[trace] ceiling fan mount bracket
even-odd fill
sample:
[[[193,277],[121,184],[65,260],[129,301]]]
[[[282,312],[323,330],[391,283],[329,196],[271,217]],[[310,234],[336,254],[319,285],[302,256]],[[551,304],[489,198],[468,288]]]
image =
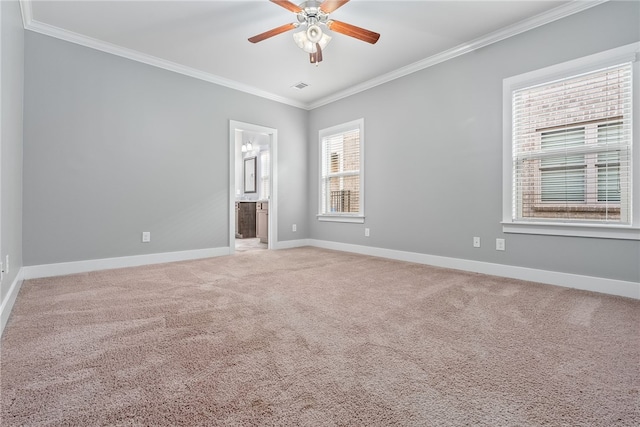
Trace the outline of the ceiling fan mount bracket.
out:
[[[303,9],[297,13],[297,18],[298,22],[302,24],[307,23],[311,24],[318,23],[326,23],[328,20],[328,14],[324,12],[316,6],[305,6],[305,2],[299,6]],[[317,2],[313,2],[311,3],[320,4]]]

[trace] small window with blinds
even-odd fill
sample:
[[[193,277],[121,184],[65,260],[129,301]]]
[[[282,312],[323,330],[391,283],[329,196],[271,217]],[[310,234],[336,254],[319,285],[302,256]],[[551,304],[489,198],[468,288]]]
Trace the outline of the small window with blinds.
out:
[[[349,222],[363,222],[364,215],[363,200],[363,119],[355,121],[320,131],[320,198],[318,219],[323,220]]]
[[[637,139],[633,132],[633,90],[640,82],[637,58],[640,53],[640,43],[634,43],[505,79],[503,83],[503,232],[640,240],[640,200],[635,196],[640,187]]]

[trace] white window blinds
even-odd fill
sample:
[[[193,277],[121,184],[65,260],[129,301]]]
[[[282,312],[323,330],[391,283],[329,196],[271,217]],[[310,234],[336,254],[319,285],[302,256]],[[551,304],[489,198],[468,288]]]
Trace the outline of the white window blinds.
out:
[[[611,67],[518,90],[512,92],[513,208],[513,219],[523,221],[603,222],[631,224],[631,149],[632,67],[629,62]]]
[[[320,214],[337,215],[345,215],[362,214],[361,195],[362,186],[361,179],[361,132],[359,122],[339,132],[321,136],[321,199]]]

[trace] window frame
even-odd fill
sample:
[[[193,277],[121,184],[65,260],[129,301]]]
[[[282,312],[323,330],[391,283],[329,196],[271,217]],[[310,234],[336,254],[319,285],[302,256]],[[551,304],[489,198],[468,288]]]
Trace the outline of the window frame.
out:
[[[355,120],[320,130],[318,134],[318,154],[319,160],[318,164],[319,168],[318,175],[318,210],[317,219],[320,221],[353,223],[364,223],[365,218],[364,209],[364,171],[365,167],[364,156],[365,137],[364,136],[364,118]],[[357,213],[343,212],[322,213],[323,200],[326,196],[322,189],[323,187],[323,139],[326,137],[355,130],[353,129],[359,129],[359,208]]]
[[[622,239],[640,240],[640,197],[638,193],[640,186],[640,149],[638,142],[640,123],[640,97],[637,90],[640,86],[640,69],[638,59],[640,52],[640,43],[630,44],[574,60],[503,79],[503,185],[502,228],[504,233],[512,233]],[[625,62],[632,62],[632,99],[633,105],[631,117],[632,123],[631,164],[631,213],[630,224],[595,223],[587,221],[581,222],[563,222],[559,220],[548,220],[522,221],[516,220],[513,214],[513,159],[512,130],[513,126],[512,95],[514,91],[531,86],[538,85],[616,65]]]

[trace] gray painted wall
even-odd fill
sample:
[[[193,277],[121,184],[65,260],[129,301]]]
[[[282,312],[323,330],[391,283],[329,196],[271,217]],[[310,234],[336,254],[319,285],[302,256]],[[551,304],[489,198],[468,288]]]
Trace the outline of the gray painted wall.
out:
[[[566,61],[640,40],[640,2],[610,2],[522,34],[320,108],[311,111],[309,131],[309,189],[310,237],[316,239],[554,271],[640,282],[640,242],[615,240],[507,234],[502,234],[502,82],[504,78]],[[319,223],[315,218],[318,208],[318,130],[360,118],[365,118],[365,224]],[[495,251],[495,238],[506,238],[506,252]],[[482,247],[476,250],[472,247],[472,236],[482,237]],[[371,238],[364,237],[364,227],[371,228]]]
[[[1,168],[0,232],[1,240],[0,245],[1,251],[0,256],[3,261],[8,253],[10,259],[9,274],[5,275],[0,285],[0,302],[3,301],[23,264],[22,257],[22,170],[23,108],[24,34],[19,3],[15,1],[0,1],[1,13],[1,61],[2,113],[0,127],[2,133],[0,138]]]
[[[33,265],[229,246],[229,119],[278,129],[279,241],[295,239],[308,228],[307,195],[307,111],[31,32],[25,34],[24,229],[24,265]],[[141,244],[141,231],[151,231],[151,243]],[[290,223],[298,223],[299,233],[292,234]]]
[[[279,241],[309,238],[631,281],[640,281],[640,243],[631,241],[503,234],[500,227],[502,199],[502,80],[507,77],[640,40],[637,19],[640,13],[639,2],[608,3],[309,112],[27,31],[25,42],[24,223],[24,265],[30,265],[228,246],[228,119],[233,119],[279,129]],[[366,120],[366,224],[317,223],[318,130],[362,117]],[[507,238],[507,252],[495,252],[494,243],[496,237]],[[152,231],[152,243],[140,244],[140,231]],[[481,236],[483,248],[472,249],[471,236]],[[363,227],[371,228],[371,237],[364,238]],[[298,233],[290,232],[292,223],[298,224]]]

